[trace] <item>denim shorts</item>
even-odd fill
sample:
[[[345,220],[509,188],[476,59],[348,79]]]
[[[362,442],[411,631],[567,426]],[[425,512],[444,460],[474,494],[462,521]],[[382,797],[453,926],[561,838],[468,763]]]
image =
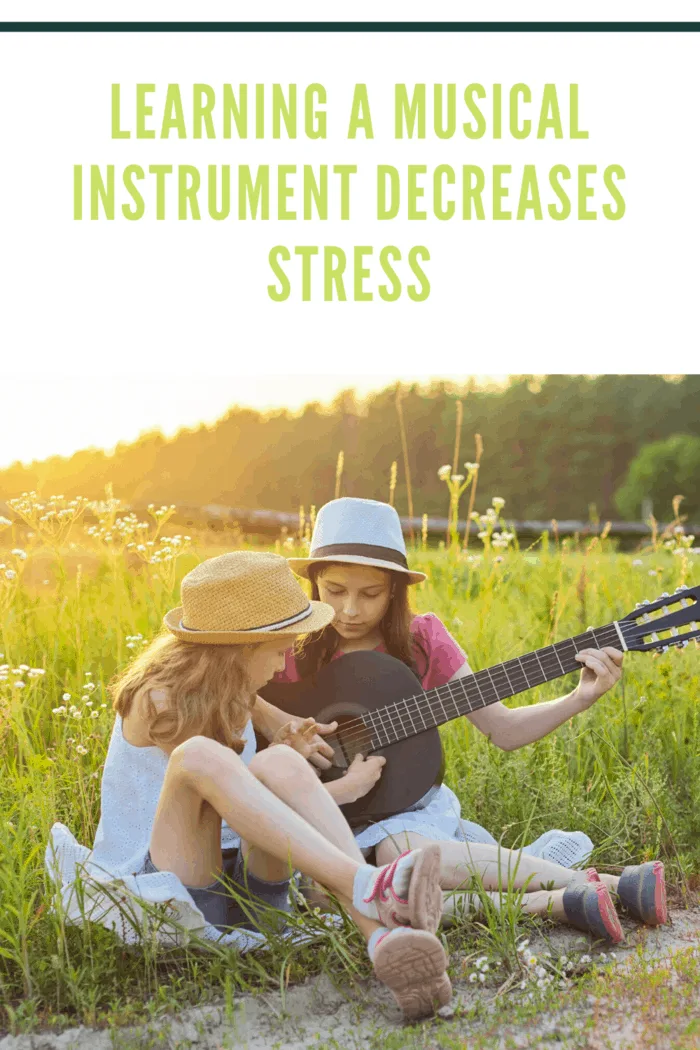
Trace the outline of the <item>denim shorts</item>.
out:
[[[245,869],[242,853],[237,847],[222,849],[223,877],[232,884],[236,893],[246,902],[246,908],[228,891],[226,885],[215,881],[204,887],[185,887],[207,922],[222,931],[233,926],[241,926],[247,929],[260,929],[260,924],[255,921],[256,911],[270,907],[286,912],[290,911],[289,892],[290,879],[268,883]],[[160,870],[152,862],[149,849],[141,874],[149,874]],[[274,918],[269,916],[268,923]]]

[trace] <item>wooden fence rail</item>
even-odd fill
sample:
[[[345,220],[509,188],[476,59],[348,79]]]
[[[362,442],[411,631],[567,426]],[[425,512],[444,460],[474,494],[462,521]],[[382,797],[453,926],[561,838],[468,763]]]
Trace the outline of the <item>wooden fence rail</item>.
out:
[[[273,532],[277,533],[286,528],[290,534],[297,533],[299,526],[299,517],[297,513],[229,507],[220,505],[208,505],[200,508],[178,507],[177,518],[193,525],[204,523],[223,528],[237,524],[245,531],[266,533]],[[514,527],[518,535],[537,536],[545,532],[553,533],[555,529],[561,537],[577,534],[591,536],[602,533],[609,523],[605,521],[597,523],[567,519],[554,521],[534,520],[512,521],[506,518],[509,527]],[[642,522],[610,521],[608,535],[643,538],[652,535],[649,526]],[[427,521],[427,531],[430,536],[440,535],[445,536],[448,526],[447,517],[429,517]],[[423,518],[400,516],[403,533],[408,533],[412,527],[415,534],[419,536],[423,527]],[[700,534],[700,525],[694,526],[685,524],[686,533]],[[482,527],[470,521],[469,526],[470,534],[475,536]],[[458,524],[459,533],[463,536],[467,522],[461,519]],[[662,532],[666,525],[659,522],[658,533]]]
[[[236,507],[213,504],[198,507],[179,504],[171,521],[192,528],[206,526],[216,529],[238,526],[246,532],[277,535],[285,529],[292,536],[299,530],[299,513]],[[609,521],[594,522],[568,519],[556,520],[531,520],[513,521],[506,519],[509,527],[514,527],[519,536],[538,536],[545,532],[566,536],[577,534],[584,536],[599,535],[606,528],[608,535],[633,538],[651,537],[651,529],[644,522]],[[444,517],[427,517],[427,531],[430,536],[446,536],[449,520]],[[415,534],[419,537],[424,524],[422,518],[401,516],[400,520],[404,533],[409,533],[412,527]],[[125,511],[144,515],[147,509],[146,504],[125,505]],[[700,536],[700,526],[685,523],[685,532]],[[0,515],[11,518],[12,514],[8,505],[0,501]],[[470,521],[469,526],[470,534],[475,536],[482,527]],[[464,537],[466,521],[461,519],[458,524],[459,534]],[[662,522],[657,524],[659,534],[668,526]]]

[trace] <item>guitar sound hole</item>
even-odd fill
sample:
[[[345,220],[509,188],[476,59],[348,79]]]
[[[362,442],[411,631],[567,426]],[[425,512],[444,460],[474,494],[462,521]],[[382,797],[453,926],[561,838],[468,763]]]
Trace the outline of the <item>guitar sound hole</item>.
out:
[[[366,755],[370,752],[372,744],[372,734],[368,727],[362,724],[358,725],[359,720],[355,717],[340,723],[336,736],[348,766],[358,754]]]

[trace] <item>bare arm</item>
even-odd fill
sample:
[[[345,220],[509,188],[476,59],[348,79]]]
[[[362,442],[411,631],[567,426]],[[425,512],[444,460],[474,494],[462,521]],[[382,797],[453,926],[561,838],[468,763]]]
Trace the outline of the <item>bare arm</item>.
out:
[[[578,656],[582,669],[581,681],[573,691],[557,699],[541,702],[530,706],[511,708],[499,701],[466,716],[481,732],[490,737],[493,743],[503,750],[514,750],[544,737],[577,714],[587,709],[620,679],[623,654],[610,646],[602,650],[583,650]],[[466,661],[450,680],[450,682],[473,673]]]
[[[311,720],[293,716],[272,705],[257,695],[251,714],[254,728],[271,743],[287,743],[291,746],[297,746],[292,742],[292,738],[298,738],[301,731]],[[333,754],[332,748],[321,736],[331,734],[338,727],[336,722],[329,724],[315,724],[315,733],[311,735],[304,729],[304,747],[302,752],[314,766],[321,770],[329,768]]]
[[[279,730],[290,720],[290,716],[265,700],[257,694],[251,714],[254,727],[266,740],[271,741]]]

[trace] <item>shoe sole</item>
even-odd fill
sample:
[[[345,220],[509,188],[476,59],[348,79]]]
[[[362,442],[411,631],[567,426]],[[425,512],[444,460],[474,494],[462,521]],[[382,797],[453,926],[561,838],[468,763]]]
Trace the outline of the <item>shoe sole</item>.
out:
[[[624,934],[612,899],[605,883],[597,878],[593,879],[589,870],[587,882],[568,887],[564,894],[564,906],[568,921],[577,928],[598,938],[606,939],[616,944],[624,940]]]
[[[443,905],[443,895],[440,883],[441,856],[439,846],[432,845],[422,849],[412,871],[408,894],[409,919],[411,927],[433,934],[437,931],[442,917]]]
[[[436,937],[423,930],[405,928],[400,933],[386,936],[377,946],[373,962],[375,974],[382,983],[389,988],[407,1020],[416,1020],[433,1015],[436,1010],[450,1002],[452,994],[451,982],[446,972],[447,956],[441,943]]]
[[[650,926],[664,925],[668,920],[668,910],[666,896],[664,866],[661,860],[640,865],[636,872],[636,884],[633,890],[626,884],[629,880],[624,873],[621,880],[622,892],[618,885],[618,894],[622,903],[633,916]]]

